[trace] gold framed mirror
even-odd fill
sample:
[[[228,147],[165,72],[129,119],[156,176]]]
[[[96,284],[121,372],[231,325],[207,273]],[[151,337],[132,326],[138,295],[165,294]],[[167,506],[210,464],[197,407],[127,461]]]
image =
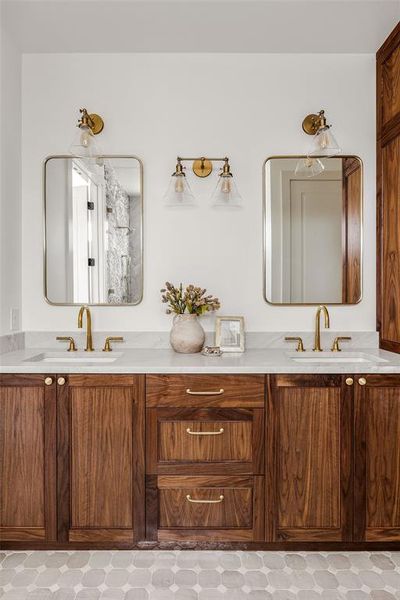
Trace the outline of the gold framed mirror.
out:
[[[68,155],[49,156],[44,163],[44,295],[47,302],[54,305],[73,305],[132,306],[140,303],[143,295],[143,169],[141,161],[136,156],[124,155],[105,155],[94,158],[85,158]]]
[[[358,304],[362,297],[362,258],[363,168],[361,159],[356,156],[324,157],[295,155],[291,156],[273,156],[266,159],[263,165],[263,292],[265,301],[273,305]]]

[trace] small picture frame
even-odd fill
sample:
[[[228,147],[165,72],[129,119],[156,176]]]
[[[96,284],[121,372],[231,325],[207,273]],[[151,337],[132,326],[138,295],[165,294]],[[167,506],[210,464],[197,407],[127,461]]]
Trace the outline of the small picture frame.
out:
[[[222,352],[244,352],[244,318],[242,317],[226,316],[228,317],[217,317],[216,320],[215,345],[220,347]]]

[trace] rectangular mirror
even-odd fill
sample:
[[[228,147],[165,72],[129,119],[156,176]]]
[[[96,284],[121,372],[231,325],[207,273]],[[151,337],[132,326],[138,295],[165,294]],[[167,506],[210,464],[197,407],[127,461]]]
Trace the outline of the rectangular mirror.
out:
[[[363,185],[362,162],[357,156],[330,157],[287,156],[268,158],[264,164],[264,298],[270,304],[356,304],[362,299],[362,191]]]
[[[45,228],[44,253],[44,294],[48,303],[60,305],[136,305],[141,301],[143,290],[143,226],[142,165],[139,159],[133,156],[103,156],[92,159],[67,156],[52,156],[46,159],[44,166],[44,206]]]

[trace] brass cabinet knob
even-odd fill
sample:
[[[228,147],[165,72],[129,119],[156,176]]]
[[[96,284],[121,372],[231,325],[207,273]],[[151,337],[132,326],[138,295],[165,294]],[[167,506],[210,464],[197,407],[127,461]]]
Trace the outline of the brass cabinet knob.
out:
[[[364,377],[362,377],[358,379],[358,381],[359,385],[363,386],[366,385],[367,381]]]
[[[53,384],[53,379],[50,377],[46,377],[44,381],[45,385],[49,386]]]
[[[349,377],[345,380],[346,385],[351,386],[352,386],[354,382],[353,378]]]
[[[58,385],[62,386],[63,385],[67,382],[66,381],[64,377],[59,377],[57,381]]]

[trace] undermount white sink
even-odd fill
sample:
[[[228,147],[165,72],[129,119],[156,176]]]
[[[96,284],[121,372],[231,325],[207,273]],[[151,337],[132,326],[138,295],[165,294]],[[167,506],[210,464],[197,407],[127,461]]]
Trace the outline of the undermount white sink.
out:
[[[337,353],[329,352],[309,352],[299,353],[288,353],[288,357],[294,361],[300,363],[324,363],[322,364],[330,363],[334,364],[359,363],[381,363],[388,362],[386,359],[365,353],[359,352],[341,352]]]
[[[63,363],[98,363],[102,364],[115,362],[118,358],[122,356],[122,353],[114,352],[110,353],[96,352],[66,352],[44,352],[24,360],[26,362]]]

